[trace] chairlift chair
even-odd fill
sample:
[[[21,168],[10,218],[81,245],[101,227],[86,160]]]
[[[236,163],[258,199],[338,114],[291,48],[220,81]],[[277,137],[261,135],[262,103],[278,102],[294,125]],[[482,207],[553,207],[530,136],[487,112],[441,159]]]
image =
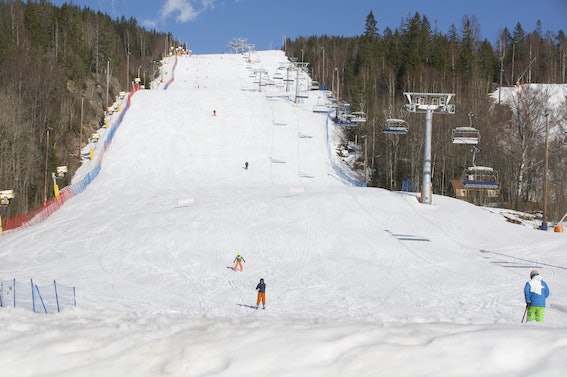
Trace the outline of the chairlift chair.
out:
[[[463,172],[462,177],[463,186],[469,188],[477,188],[498,189],[499,185],[498,182],[498,172],[491,167],[477,166],[467,167]]]
[[[328,113],[329,109],[330,109],[330,105],[322,104],[315,104],[313,107],[313,112],[318,113]]]
[[[366,114],[363,112],[352,112],[349,116],[350,121],[354,123],[362,123],[366,122]]]
[[[335,113],[334,120],[336,124],[343,125],[355,125],[350,120],[349,114],[345,113],[339,111],[338,107],[335,107]]]
[[[336,108],[339,113],[344,114],[350,114],[351,106],[349,103],[341,102],[339,103],[337,103]]]
[[[330,101],[329,100],[322,97],[318,97],[317,99],[317,103],[313,106],[313,112],[318,113],[328,113],[332,105]]]
[[[408,122],[402,119],[386,119],[386,121],[384,127],[382,128],[382,132],[386,134],[407,134],[409,130]]]
[[[480,139],[480,132],[473,127],[458,127],[452,130],[452,140],[453,144],[458,144],[475,145],[479,143]]]
[[[471,111],[467,115],[469,119],[469,127],[458,127],[452,130],[452,140],[453,144],[460,144],[475,145],[479,143],[480,139],[480,133],[477,129],[472,126],[472,119],[474,115]],[[473,160],[474,162],[474,155]]]
[[[343,111],[341,111],[341,107],[339,103],[339,106],[335,106],[335,121],[337,124],[344,125],[355,125],[355,124],[351,122],[350,115],[350,113]]]

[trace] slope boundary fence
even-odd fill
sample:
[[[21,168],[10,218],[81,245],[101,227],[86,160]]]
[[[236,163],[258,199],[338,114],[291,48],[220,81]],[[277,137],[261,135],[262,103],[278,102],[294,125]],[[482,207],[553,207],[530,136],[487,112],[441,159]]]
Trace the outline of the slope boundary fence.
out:
[[[349,176],[342,167],[336,164],[335,160],[331,154],[331,147],[329,139],[329,119],[331,118],[331,114],[333,111],[333,107],[327,112],[326,123],[326,138],[327,150],[328,158],[330,162],[333,169],[340,179],[344,183],[350,186],[361,187],[367,187],[367,184]]]
[[[54,280],[52,285],[40,286],[34,283],[31,278],[29,282],[19,282],[14,279],[12,280],[0,280],[0,307],[6,307],[23,308],[38,313],[52,313],[61,312],[64,308],[71,307],[76,307],[76,288],[59,284]]]

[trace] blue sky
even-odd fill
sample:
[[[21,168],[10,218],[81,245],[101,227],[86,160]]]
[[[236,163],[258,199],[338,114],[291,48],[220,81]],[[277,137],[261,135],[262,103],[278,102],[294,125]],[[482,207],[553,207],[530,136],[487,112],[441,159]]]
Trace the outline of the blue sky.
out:
[[[101,11],[116,19],[122,16],[135,18],[145,27],[171,33],[178,39],[187,43],[195,54],[226,52],[226,43],[234,38],[246,38],[258,51],[282,47],[284,35],[293,38],[300,36],[325,35],[357,36],[363,34],[366,17],[371,9],[377,21],[380,34],[387,26],[395,30],[403,19],[418,12],[427,17],[433,26],[446,34],[451,23],[460,28],[464,15],[475,16],[480,26],[481,37],[487,39],[494,44],[500,31],[506,26],[512,31],[519,21],[526,32],[534,31],[538,18],[542,23],[543,31],[552,31],[556,33],[561,29],[567,32],[567,0],[455,0],[451,1],[429,0],[287,0],[280,1],[268,0],[80,0],[70,1],[52,0],[53,4],[60,5],[67,2]]]

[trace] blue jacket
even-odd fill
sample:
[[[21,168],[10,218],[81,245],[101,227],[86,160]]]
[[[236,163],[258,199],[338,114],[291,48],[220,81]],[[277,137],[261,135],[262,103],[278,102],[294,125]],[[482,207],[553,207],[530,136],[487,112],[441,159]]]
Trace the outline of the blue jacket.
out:
[[[549,295],[549,289],[546,283],[542,279],[540,275],[536,275],[529,281],[525,285],[524,290],[525,300],[527,304],[530,304],[530,306],[539,307],[546,307],[546,299]]]

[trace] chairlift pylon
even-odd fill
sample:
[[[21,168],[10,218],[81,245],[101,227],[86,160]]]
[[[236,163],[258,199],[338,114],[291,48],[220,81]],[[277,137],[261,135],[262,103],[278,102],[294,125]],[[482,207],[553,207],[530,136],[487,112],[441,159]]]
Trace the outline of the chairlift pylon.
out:
[[[397,119],[389,118],[391,119],[386,119],[384,126],[381,131],[386,134],[407,134],[409,130],[408,122],[402,119]]]

